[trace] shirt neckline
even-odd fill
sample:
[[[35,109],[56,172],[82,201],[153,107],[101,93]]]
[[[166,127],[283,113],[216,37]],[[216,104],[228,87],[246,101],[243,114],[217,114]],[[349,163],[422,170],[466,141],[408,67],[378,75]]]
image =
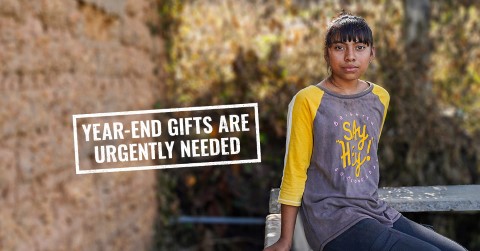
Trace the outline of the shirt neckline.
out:
[[[330,90],[320,85],[320,83],[319,83],[316,85],[315,86],[317,87],[328,94],[338,98],[347,99],[357,98],[365,95],[371,92],[372,91],[374,86],[373,83],[369,82],[370,81],[365,81],[369,86],[368,88],[358,93],[354,94],[341,94],[333,92]]]

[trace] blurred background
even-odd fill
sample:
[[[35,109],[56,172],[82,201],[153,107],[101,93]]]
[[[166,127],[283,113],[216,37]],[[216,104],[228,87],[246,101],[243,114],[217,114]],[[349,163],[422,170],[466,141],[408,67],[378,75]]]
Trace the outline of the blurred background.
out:
[[[0,0],[0,198],[0,250],[262,250],[265,225],[261,224],[267,213],[270,188],[280,186],[285,148],[286,111],[289,102],[296,92],[327,77],[326,65],[323,59],[323,38],[327,23],[343,9],[365,18],[373,30],[377,57],[363,78],[383,86],[391,93],[391,102],[380,142],[381,186],[478,184],[480,171],[480,43],[480,1],[415,1],[291,0],[279,1],[241,0],[184,0]],[[263,163],[238,165],[84,175],[75,175],[72,123],[72,114],[245,103],[258,103]],[[480,250],[480,213],[417,213],[406,215],[416,221],[433,225],[437,231],[459,242],[470,250]],[[222,216],[216,224],[180,220],[186,217]],[[92,165],[92,152],[80,156],[82,163]],[[242,224],[231,219],[250,219]]]

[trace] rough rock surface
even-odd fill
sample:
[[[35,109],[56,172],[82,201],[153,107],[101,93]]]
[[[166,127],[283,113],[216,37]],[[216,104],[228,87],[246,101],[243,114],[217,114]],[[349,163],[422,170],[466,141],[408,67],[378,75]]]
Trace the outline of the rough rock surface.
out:
[[[155,0],[82,0],[2,0],[0,6],[0,209],[0,250],[148,250],[152,242],[154,220],[156,215],[156,185],[154,171],[146,171],[82,175],[75,175],[72,121],[72,114],[78,114],[152,109],[154,102],[162,98],[160,66],[163,56],[161,40],[150,32],[147,24],[155,9]],[[82,163],[90,161],[91,156],[80,156]]]

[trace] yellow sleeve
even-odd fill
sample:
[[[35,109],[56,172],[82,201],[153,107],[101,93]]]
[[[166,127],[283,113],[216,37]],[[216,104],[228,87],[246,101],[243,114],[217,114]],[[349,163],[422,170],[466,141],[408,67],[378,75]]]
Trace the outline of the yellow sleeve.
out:
[[[292,100],[289,105],[288,112],[286,150],[283,175],[278,202],[284,204],[294,206],[300,206],[304,190],[307,177],[307,170],[310,164],[313,147],[313,122],[320,103],[323,92],[318,87],[310,86],[300,91]]]
[[[379,135],[380,136],[382,131],[385,120],[387,113],[388,108],[390,99],[390,96],[388,92],[383,88],[375,84],[372,92],[379,97],[381,103],[383,104],[384,108],[383,119],[382,124]]]

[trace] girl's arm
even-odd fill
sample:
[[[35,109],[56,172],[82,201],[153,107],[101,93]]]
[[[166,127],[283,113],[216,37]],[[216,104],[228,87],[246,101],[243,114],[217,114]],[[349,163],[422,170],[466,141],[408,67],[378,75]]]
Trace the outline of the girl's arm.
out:
[[[320,103],[323,92],[318,88],[314,86],[310,86],[298,92],[289,104],[287,124],[287,139],[284,169],[278,201],[281,205],[281,232],[280,239],[273,245],[265,249],[265,251],[291,250],[294,228],[299,206],[300,206],[304,191],[307,178],[307,170],[309,166],[313,149],[313,121]]]
[[[292,245],[293,235],[296,219],[298,211],[298,206],[292,206],[284,204],[281,204],[281,232],[280,239],[276,243],[271,246],[267,247],[264,251],[289,251]]]

